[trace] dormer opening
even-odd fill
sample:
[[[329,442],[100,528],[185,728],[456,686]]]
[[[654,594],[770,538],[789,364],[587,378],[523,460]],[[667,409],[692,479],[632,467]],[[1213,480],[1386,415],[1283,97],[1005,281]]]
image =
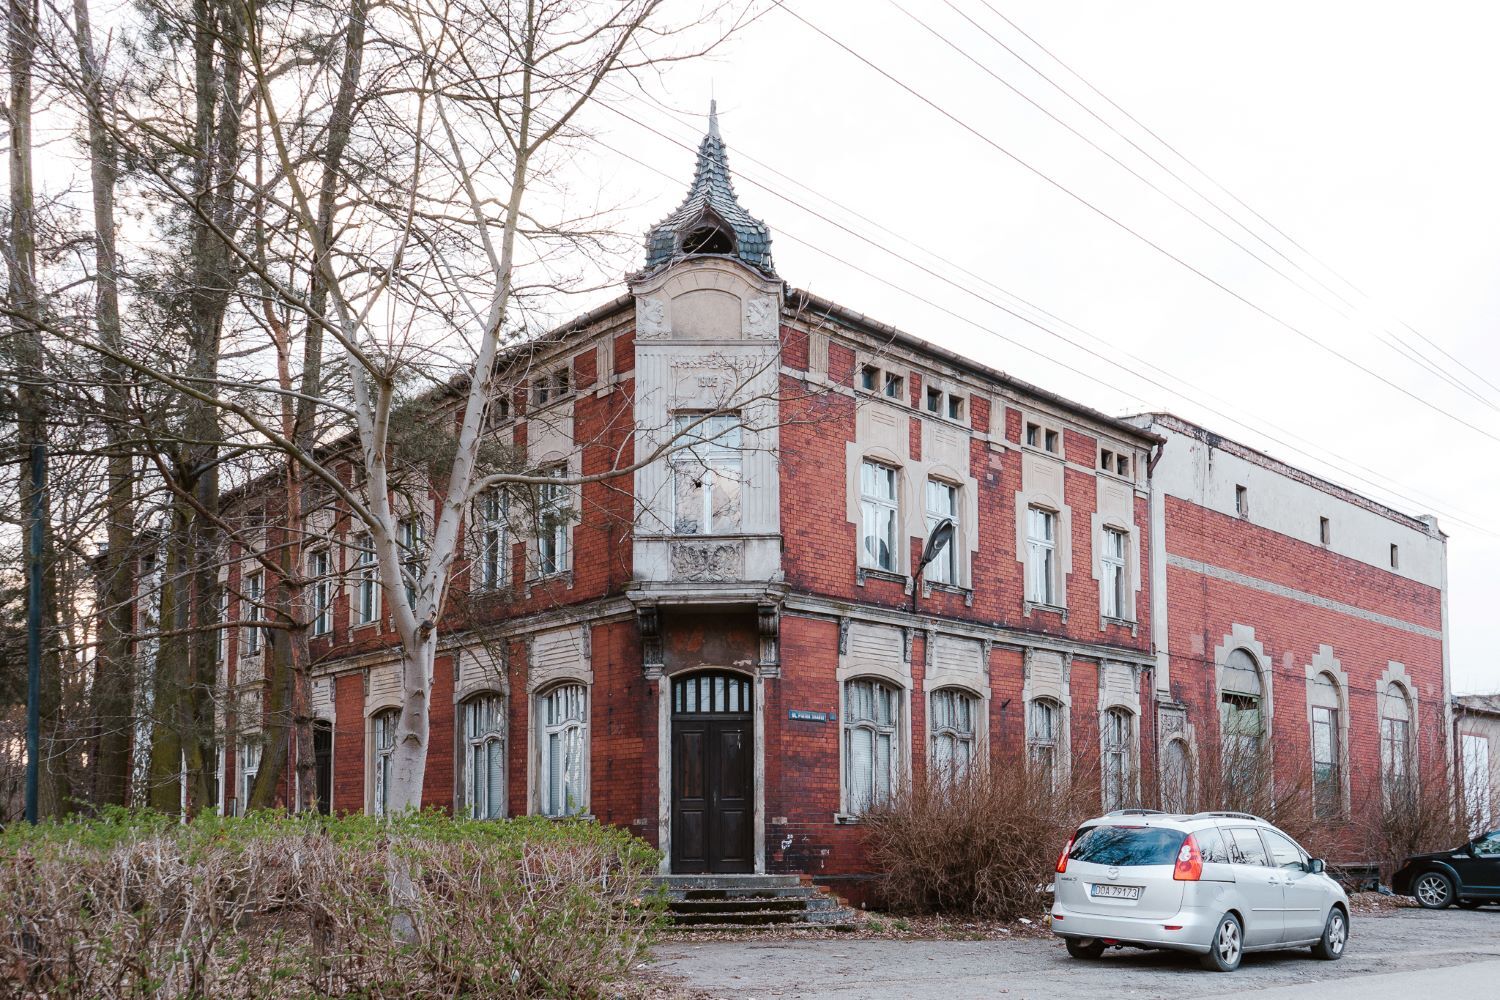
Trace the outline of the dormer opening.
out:
[[[725,255],[734,255],[738,249],[732,230],[709,213],[695,222],[693,227],[681,241],[681,252],[686,255],[704,254]]]

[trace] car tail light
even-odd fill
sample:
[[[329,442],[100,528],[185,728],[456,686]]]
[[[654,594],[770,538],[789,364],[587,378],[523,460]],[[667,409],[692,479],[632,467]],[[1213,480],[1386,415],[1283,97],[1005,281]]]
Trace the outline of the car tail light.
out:
[[[1202,856],[1194,835],[1190,834],[1184,840],[1177,857],[1174,868],[1174,880],[1197,881],[1201,879],[1203,867]]]
[[[1056,869],[1056,873],[1066,873],[1068,859],[1075,837],[1070,837],[1058,858]]]

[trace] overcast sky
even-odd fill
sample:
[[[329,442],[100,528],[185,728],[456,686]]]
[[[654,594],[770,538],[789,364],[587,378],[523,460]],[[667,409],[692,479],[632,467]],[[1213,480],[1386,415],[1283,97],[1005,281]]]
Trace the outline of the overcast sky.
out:
[[[1167,408],[1410,513],[1436,513],[1449,537],[1452,678],[1457,692],[1500,689],[1500,659],[1483,633],[1500,599],[1500,526],[1493,514],[1500,487],[1500,154],[1493,104],[1500,82],[1492,41],[1500,35],[1500,4],[1267,1],[1250,6],[1168,0],[1043,2],[1012,0],[788,0],[787,6],[880,68],[872,68],[782,10],[771,9],[711,59],[681,66],[643,84],[651,100],[622,100],[594,117],[607,148],[589,168],[625,209],[624,229],[642,233],[679,202],[713,93],[742,202],[772,227],[777,270],[789,282],[1113,414]],[[1024,58],[1269,242],[1261,243],[1028,68]],[[1205,172],[1207,181],[985,6],[1004,15]],[[1009,292],[1057,316],[1032,315],[1081,346],[1073,346],[997,309]],[[1009,83],[1161,189],[1157,191],[1006,87]],[[1441,362],[1455,386],[1381,340]],[[1284,273],[1279,274],[1171,201],[1176,199]],[[1295,245],[1237,205],[1217,183],[1283,231]],[[931,105],[880,74],[882,69],[920,93]],[[1098,213],[1043,178],[1074,191]]]

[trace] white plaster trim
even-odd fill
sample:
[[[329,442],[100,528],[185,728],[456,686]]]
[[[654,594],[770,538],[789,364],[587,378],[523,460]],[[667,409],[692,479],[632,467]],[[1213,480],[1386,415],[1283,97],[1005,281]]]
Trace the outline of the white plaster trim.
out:
[[[1350,682],[1338,659],[1334,657],[1332,645],[1323,644],[1305,667],[1306,687],[1306,721],[1309,739],[1309,765],[1313,763],[1314,732],[1313,727],[1313,692],[1318,678],[1325,674],[1332,679],[1337,705],[1339,733],[1337,747],[1342,817],[1350,815],[1351,795],[1348,743],[1350,726],[1348,693]]]
[[[1321,596],[1263,580],[1197,560],[1169,553],[1165,559],[1169,565],[1285,598],[1436,640],[1442,641],[1443,633],[1439,630],[1406,621]]]

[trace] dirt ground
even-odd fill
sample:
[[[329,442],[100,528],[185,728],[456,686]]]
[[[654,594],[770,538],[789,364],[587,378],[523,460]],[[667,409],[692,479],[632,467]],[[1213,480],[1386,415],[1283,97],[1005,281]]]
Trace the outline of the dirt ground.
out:
[[[1343,960],[1332,963],[1313,960],[1306,951],[1249,954],[1238,972],[1227,976],[1203,972],[1192,955],[1116,949],[1097,962],[1073,961],[1041,923],[1006,925],[864,916],[858,931],[673,937],[657,949],[656,961],[640,973],[645,995],[674,1000],[732,998],[813,998],[900,997],[940,1000],[1003,996],[1010,1000],[1072,1000],[1108,995],[1152,1000],[1269,990],[1264,1000],[1282,996],[1377,1000],[1385,996],[1451,994],[1465,999],[1500,995],[1500,909],[1424,911],[1388,897],[1355,897],[1351,941]]]

